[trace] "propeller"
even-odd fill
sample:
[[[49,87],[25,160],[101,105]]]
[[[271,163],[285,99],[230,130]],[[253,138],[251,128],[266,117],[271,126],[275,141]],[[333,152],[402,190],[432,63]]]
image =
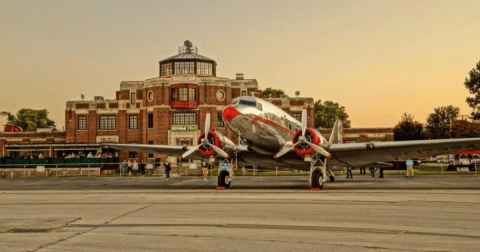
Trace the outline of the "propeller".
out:
[[[201,139],[201,143],[197,146],[194,148],[192,148],[187,151],[181,155],[181,159],[185,158],[195,152],[198,148],[203,147],[201,146],[207,147],[207,146],[214,149],[216,153],[225,158],[229,158],[229,155],[224,151],[220,148],[216,146],[213,144],[209,143],[208,139],[208,135],[210,128],[210,113],[207,112],[206,116],[205,127],[205,131],[204,138]]]
[[[331,158],[331,154],[325,150],[325,149],[306,140],[305,135],[307,127],[307,112],[306,107],[303,107],[301,121],[301,132],[302,134],[300,138],[299,136],[298,142],[293,145],[289,144],[286,144],[284,148],[282,148],[279,152],[274,155],[274,159],[280,157],[294,149],[297,146],[302,144],[306,144],[313,148],[316,152],[323,156],[330,158]]]

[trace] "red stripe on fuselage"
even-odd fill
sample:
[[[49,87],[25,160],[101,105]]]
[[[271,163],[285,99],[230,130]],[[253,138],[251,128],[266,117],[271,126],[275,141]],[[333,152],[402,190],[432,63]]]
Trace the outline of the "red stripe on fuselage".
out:
[[[276,123],[270,120],[264,119],[257,117],[251,117],[249,118],[255,121],[260,121],[268,125],[273,125],[282,130],[287,132],[288,133],[292,135],[294,135],[295,134],[291,131]]]

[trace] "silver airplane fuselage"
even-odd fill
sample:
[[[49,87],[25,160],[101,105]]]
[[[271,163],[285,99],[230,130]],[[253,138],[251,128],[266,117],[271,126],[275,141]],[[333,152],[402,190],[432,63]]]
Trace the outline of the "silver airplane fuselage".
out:
[[[242,96],[234,100],[231,105],[227,106],[222,113],[224,119],[227,125],[234,135],[238,137],[251,148],[256,151],[263,154],[275,154],[287,144],[292,143],[292,139],[296,132],[301,129],[301,123],[284,111],[276,106],[262,99],[249,96]],[[319,134],[322,143],[326,142],[325,138]]]

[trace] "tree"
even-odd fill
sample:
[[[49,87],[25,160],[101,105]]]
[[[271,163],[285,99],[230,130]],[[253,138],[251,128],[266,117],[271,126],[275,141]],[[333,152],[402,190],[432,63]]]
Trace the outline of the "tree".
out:
[[[326,101],[322,104],[321,100],[319,100],[314,103],[315,119],[315,127],[329,128],[333,127],[336,120],[340,120],[343,122],[344,128],[349,128],[351,123],[348,119],[348,115],[345,110],[345,106],[340,106],[339,104],[332,101]]]
[[[455,122],[454,122],[452,126],[452,130],[453,136],[451,137],[458,138],[462,138],[479,137],[480,135],[480,123],[476,122],[470,122],[466,120],[459,120]]]
[[[430,114],[427,119],[426,127],[425,128],[427,137],[431,139],[440,139],[449,138],[453,137],[452,130],[452,126],[455,121],[459,113],[460,109],[451,105],[444,107],[446,106],[439,107],[434,109],[434,113]]]
[[[279,89],[273,89],[269,87],[262,92],[262,96],[265,98],[272,96],[279,97],[280,97],[285,94],[283,90]]]
[[[42,128],[55,127],[55,122],[48,118],[48,112],[46,109],[40,110],[27,109],[23,108],[17,112],[16,116],[8,112],[4,111],[0,113],[0,115],[7,116],[7,120],[13,124],[21,127],[25,131],[34,131],[38,128]]]
[[[425,135],[423,131],[423,125],[417,121],[413,121],[414,117],[410,114],[404,113],[401,119],[397,125],[395,126],[393,131],[394,135],[394,140],[396,141],[413,140],[418,140],[425,139]]]
[[[474,120],[479,120],[480,118],[480,111],[478,110],[478,106],[480,103],[480,60],[476,65],[476,67],[472,69],[469,73],[469,78],[465,78],[465,80],[464,84],[470,93],[474,95],[474,97],[467,97],[466,100],[467,104],[474,110],[471,114]]]

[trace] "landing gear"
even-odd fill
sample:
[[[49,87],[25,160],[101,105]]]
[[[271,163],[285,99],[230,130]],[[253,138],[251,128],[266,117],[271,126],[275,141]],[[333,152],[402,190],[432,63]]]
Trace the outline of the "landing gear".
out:
[[[318,168],[313,171],[311,181],[311,187],[314,188],[323,189],[324,182],[324,178],[323,174],[320,169],[319,170]]]
[[[326,159],[323,157],[319,157],[317,158],[313,158],[311,162],[310,171],[310,178],[311,188],[314,189],[318,189],[323,190],[324,188],[324,184],[326,181],[326,173],[327,175],[326,168]]]
[[[330,175],[329,174],[329,178],[330,182],[334,182],[335,180],[335,176],[330,169],[329,171],[328,171]]]
[[[231,180],[229,174],[229,172],[225,170],[221,170],[218,176],[218,187],[221,187],[230,188]]]
[[[227,159],[220,161],[219,167],[220,171],[218,177],[218,187],[229,188],[230,188],[234,175],[234,166],[232,162],[231,162]]]

